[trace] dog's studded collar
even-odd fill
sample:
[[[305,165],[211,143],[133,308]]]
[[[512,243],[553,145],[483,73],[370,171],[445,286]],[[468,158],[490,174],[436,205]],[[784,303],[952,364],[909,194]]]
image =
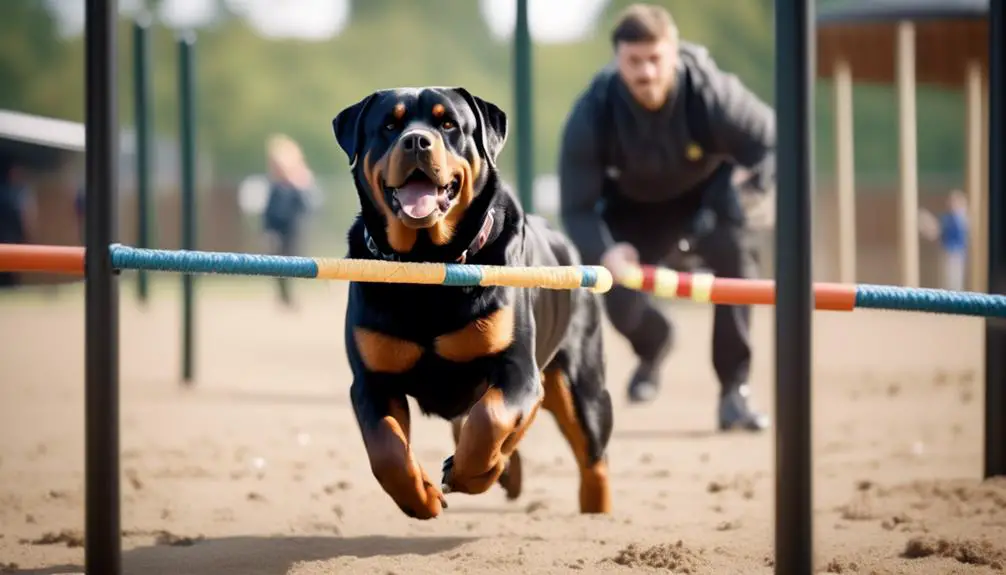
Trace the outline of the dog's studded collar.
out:
[[[481,229],[475,238],[456,260],[457,264],[464,264],[469,257],[474,255],[485,246],[492,232],[495,223],[494,214],[494,209],[490,208],[485,217]],[[363,230],[365,243],[367,248],[374,256],[384,260],[395,261],[400,259],[398,255],[393,253],[386,253],[382,252],[369,232],[365,224]]]

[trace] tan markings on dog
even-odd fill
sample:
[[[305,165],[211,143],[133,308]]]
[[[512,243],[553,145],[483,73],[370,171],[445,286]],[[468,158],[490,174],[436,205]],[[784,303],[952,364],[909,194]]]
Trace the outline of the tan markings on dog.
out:
[[[381,158],[376,165],[372,166],[369,151],[364,159],[363,169],[365,177],[368,183],[378,208],[385,220],[385,229],[388,243],[397,253],[408,253],[414,245],[417,238],[417,231],[406,227],[388,205],[385,199],[382,181],[387,162],[388,154]],[[390,153],[394,153],[393,149]]]
[[[442,117],[445,112],[445,107],[441,104],[437,103],[432,108],[432,115],[436,118]]]
[[[396,120],[401,120],[405,115],[406,111],[406,107],[404,103],[399,102],[394,106],[393,111],[393,115]]]
[[[512,343],[514,335],[514,309],[507,305],[481,318],[475,319],[463,328],[436,338],[434,346],[436,354],[448,360],[461,363],[468,362],[478,358],[495,354],[504,350]]]
[[[356,344],[362,361],[368,370],[375,373],[381,373],[400,374],[409,371],[418,361],[423,353],[423,348],[415,343],[361,327],[355,327],[353,331]]]
[[[484,493],[501,477],[509,457],[515,452],[519,442],[532,423],[541,404],[540,399],[525,413],[516,412],[505,404],[502,392],[496,388],[490,388],[473,407],[464,422],[460,431],[453,460],[453,465],[446,480],[451,491],[471,494]]]
[[[603,460],[590,462],[589,443],[575,409],[572,396],[562,372],[557,368],[543,372],[542,376],[545,393],[542,406],[553,415],[561,432],[569,444],[577,462],[580,474],[580,486],[579,497],[581,513],[611,513],[611,501],[607,467]]]
[[[454,204],[443,219],[430,229],[431,241],[437,245],[445,245],[451,241],[459,224],[474,198],[474,186],[480,170],[480,160],[476,154],[470,161],[453,153],[446,154],[449,173],[459,176],[460,181],[459,192]]]
[[[440,515],[444,506],[442,494],[415,460],[410,445],[410,417],[407,403],[402,399],[392,399],[389,408],[389,414],[381,419],[376,426],[364,428],[363,438],[373,474],[383,488],[404,512],[420,519],[429,519]]]
[[[404,184],[406,180],[416,168],[420,168],[424,170],[433,182],[442,187],[447,185],[453,177],[444,142],[438,133],[427,130],[422,130],[424,134],[430,138],[430,147],[421,153],[422,159],[417,161],[414,155],[403,152],[401,139],[386,153],[386,160],[382,167],[385,181],[390,187],[397,188]]]

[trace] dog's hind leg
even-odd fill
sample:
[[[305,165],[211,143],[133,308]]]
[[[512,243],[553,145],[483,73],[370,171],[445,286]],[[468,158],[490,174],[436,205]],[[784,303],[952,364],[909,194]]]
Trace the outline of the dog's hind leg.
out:
[[[611,433],[612,411],[610,396],[601,382],[586,381],[593,377],[604,377],[592,369],[581,370],[576,385],[569,385],[562,368],[550,365],[543,377],[545,392],[543,407],[553,415],[562,433],[569,444],[576,459],[580,475],[579,501],[581,513],[609,513],[611,509],[611,499],[607,466],[604,454]]]
[[[522,491],[522,465],[519,450],[515,448],[508,459],[503,471],[499,477],[498,482],[505,491],[507,500],[514,500],[518,498]],[[465,420],[465,416],[460,416],[451,420],[452,433],[454,441],[456,447],[460,439],[462,428]]]

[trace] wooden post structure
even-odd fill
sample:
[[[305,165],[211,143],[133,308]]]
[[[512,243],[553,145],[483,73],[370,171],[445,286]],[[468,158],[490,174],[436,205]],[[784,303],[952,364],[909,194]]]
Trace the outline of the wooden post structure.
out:
[[[838,216],[839,281],[843,283],[855,283],[857,250],[856,240],[855,185],[853,119],[853,82],[851,68],[846,60],[835,61],[834,74],[835,108],[836,164],[836,183]]]
[[[983,211],[985,171],[982,119],[984,115],[983,108],[983,80],[981,62],[972,61],[967,64],[965,75],[965,140],[966,144],[965,167],[965,192],[968,198],[969,244],[968,260],[970,275],[970,289],[976,291],[986,291],[983,279],[986,266],[985,253],[983,246],[983,215],[988,212]]]
[[[977,290],[983,292],[989,291],[988,264],[989,255],[988,251],[989,233],[988,224],[990,184],[989,177],[990,142],[989,137],[990,113],[989,90],[984,88],[981,93],[982,100],[981,133],[981,151],[980,156],[982,164],[981,193],[978,211],[979,215],[975,221],[970,222],[970,225],[976,228],[978,236],[978,243],[970,248],[977,253],[979,271],[977,275]],[[983,78],[983,84],[986,88],[990,87],[987,71]]]
[[[918,189],[916,100],[915,61],[915,27],[911,21],[900,21],[897,30],[896,55],[896,68],[899,124],[899,189],[901,285],[908,287],[919,287],[919,264]]]

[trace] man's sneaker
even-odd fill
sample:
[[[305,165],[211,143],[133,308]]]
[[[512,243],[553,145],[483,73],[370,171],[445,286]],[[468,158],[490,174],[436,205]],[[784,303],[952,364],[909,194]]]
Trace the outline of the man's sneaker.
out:
[[[656,398],[659,393],[659,374],[652,362],[640,362],[628,385],[628,398],[631,403],[646,403],[651,401]]]
[[[734,389],[722,396],[719,401],[718,414],[719,430],[724,431],[734,429],[750,431],[762,431],[768,428],[770,424],[768,416],[755,410],[751,405],[750,398],[750,391],[748,385],[744,384]]]
[[[647,403],[656,398],[659,393],[660,379],[659,371],[661,365],[671,349],[671,343],[669,337],[654,360],[641,360],[628,384],[628,398],[631,403]]]

